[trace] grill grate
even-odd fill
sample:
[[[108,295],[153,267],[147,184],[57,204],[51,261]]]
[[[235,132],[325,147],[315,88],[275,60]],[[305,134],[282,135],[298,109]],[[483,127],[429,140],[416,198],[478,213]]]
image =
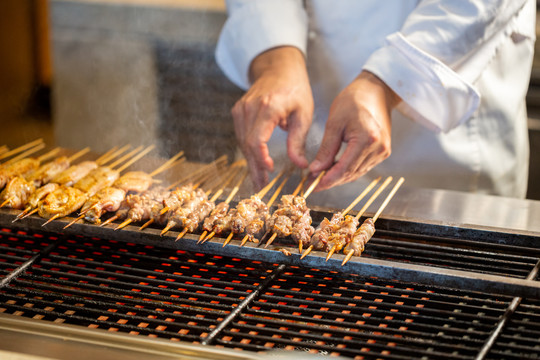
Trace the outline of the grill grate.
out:
[[[369,278],[358,275],[178,250],[151,245],[71,235],[62,235],[1,229],[0,242],[3,249],[0,255],[1,274],[5,280],[0,288],[0,312],[49,322],[70,324],[141,336],[259,352],[274,349],[292,350],[362,359],[410,359],[412,354],[419,358],[474,359],[496,327],[512,301],[512,297],[469,290]],[[486,358],[534,358],[540,347],[540,300],[525,299],[520,304]],[[534,258],[520,254],[503,254],[491,247],[488,255],[510,263],[527,263],[512,276],[525,276]],[[457,248],[449,251],[474,253],[479,259],[483,255],[474,249]],[[9,274],[30,260],[31,264],[26,270],[13,276]],[[389,240],[382,237],[373,240],[387,246]],[[411,242],[411,247],[424,251],[424,245]]]

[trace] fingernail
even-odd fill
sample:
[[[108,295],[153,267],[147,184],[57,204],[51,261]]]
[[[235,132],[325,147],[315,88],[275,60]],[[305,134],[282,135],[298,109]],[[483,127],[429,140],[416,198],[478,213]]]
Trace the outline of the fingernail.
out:
[[[310,171],[313,172],[317,172],[321,170],[321,167],[322,163],[318,160],[314,160],[309,167]]]

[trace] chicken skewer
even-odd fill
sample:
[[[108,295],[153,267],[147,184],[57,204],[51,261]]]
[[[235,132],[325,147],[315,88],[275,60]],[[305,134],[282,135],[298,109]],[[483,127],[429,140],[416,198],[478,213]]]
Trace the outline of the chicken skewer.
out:
[[[242,170],[243,164],[241,168],[235,165],[230,168],[230,173],[220,187],[210,199],[204,199],[195,206],[193,207],[193,211],[188,211],[180,218],[183,229],[177,236],[175,241],[177,241],[183,237],[187,232],[193,233],[198,229],[200,225],[210,214],[216,208],[215,202],[222,193],[224,188],[232,181],[237,173]],[[208,190],[205,195],[209,195],[212,191]]]
[[[51,181],[36,190],[30,197],[25,208],[12,222],[23,219],[37,212],[39,202],[43,199],[50,193],[58,189],[61,185],[66,186],[71,186],[85,176],[91,171],[100,166],[104,165],[109,161],[120,155],[128,149],[129,145],[119,150],[115,147],[104,154],[94,161],[84,161],[78,164],[72,165],[72,166],[53,177]]]
[[[343,251],[346,255],[342,263],[342,266],[348,262],[353,255],[360,256],[364,249],[366,244],[371,238],[375,232],[375,222],[404,181],[404,177],[401,177],[387,196],[383,203],[373,217],[374,218],[367,218],[356,231],[352,239],[343,249]],[[358,216],[358,218],[362,215]]]
[[[229,209],[229,204],[239,190],[241,185],[244,181],[248,174],[248,171],[246,170],[231,191],[228,197],[224,201],[217,204],[215,208],[211,212],[209,216],[204,219],[203,226],[203,231],[199,238],[198,244],[203,243],[214,235],[210,236],[205,240],[209,231],[212,232],[212,230],[217,221],[226,215]]]
[[[217,167],[218,169],[226,159],[225,155],[206,165],[194,172],[170,185],[166,188],[162,188],[152,189],[141,194],[135,194],[127,197],[125,202],[120,209],[111,219],[126,218],[123,222],[114,229],[117,230],[121,229],[133,222],[148,221],[141,227],[145,228],[154,222],[162,223],[166,217],[165,215],[170,208],[164,203],[169,203],[169,206],[176,206],[174,204],[190,194],[193,189],[198,187],[198,185],[204,181],[202,180],[212,174],[207,172]],[[200,180],[198,184],[194,185],[186,185],[171,191],[171,189],[190,179],[193,180]],[[174,196],[178,197],[175,200]]]
[[[265,194],[263,194],[257,199],[253,197],[240,201],[236,208],[237,212],[236,216],[233,217],[232,230],[233,234],[245,234],[240,244],[242,247],[247,241],[258,242],[255,237],[259,234],[263,232],[267,218],[269,217],[269,209],[289,179],[290,177],[290,170],[274,192],[268,203],[264,203],[262,200]],[[227,245],[231,240],[233,236],[229,236],[223,244],[223,247]]]
[[[370,183],[364,190],[344,211],[336,213],[330,219],[324,218],[317,228],[309,241],[309,247],[305,250],[300,259],[302,259],[310,253],[313,249],[322,250],[333,248],[327,244],[329,244],[331,236],[342,228],[340,236],[346,236],[346,232],[358,224],[358,220],[346,214],[369,193],[381,178],[377,178]],[[389,176],[368,201],[368,206],[388,184],[393,179]],[[364,205],[363,209],[368,208]],[[335,241],[335,237],[331,240]]]
[[[214,237],[214,235],[223,233],[223,232],[231,230],[232,226],[232,222],[237,215],[238,209],[234,208],[223,209],[219,216],[216,216],[214,220],[211,224],[207,223],[205,230],[210,232],[208,236],[200,242],[203,243],[209,240]],[[279,174],[256,195],[252,196],[259,198],[265,195],[272,187],[279,178],[283,175],[283,171]],[[225,245],[231,240],[234,233],[230,232],[228,239],[224,243]]]
[[[79,220],[84,219],[89,222],[96,224],[100,224],[102,215],[107,212],[114,212],[118,210],[128,193],[140,193],[149,189],[153,182],[155,176],[182,162],[185,159],[177,159],[184,154],[182,151],[157,168],[149,174],[141,171],[131,171],[121,176],[110,186],[103,188],[87,200],[83,205],[79,216],[65,226],[64,230]]]
[[[325,172],[321,172],[306,191],[303,196],[297,196],[303,185],[304,179],[291,195],[284,195],[278,208],[267,221],[267,225],[268,231],[273,233],[264,246],[266,248],[279,236],[284,238],[290,236],[300,244],[309,239],[315,230],[311,226],[311,218],[309,209],[306,204],[306,200],[318,184],[323,176]]]
[[[88,198],[92,196],[102,188],[112,185],[120,176],[120,172],[145,155],[155,147],[151,146],[141,151],[139,147],[108,166],[99,167],[93,170],[87,175],[70,187],[66,186],[62,186],[46,196],[40,203],[38,207],[38,213],[41,217],[49,219],[41,226],[44,226],[57,218],[66,216],[78,210]],[[113,169],[117,166],[124,162],[118,169]]]
[[[0,158],[0,160],[7,158],[24,151],[37,146],[44,145],[43,142],[43,138],[42,140],[41,138],[23,145],[14,149],[10,150],[4,145],[3,148],[7,149],[6,150],[5,152],[1,153]]]
[[[33,172],[37,170],[41,163],[57,154],[60,150],[60,148],[56,148],[36,158],[28,157],[29,154],[39,150],[43,147],[41,146],[37,146],[20,155],[5,162],[0,169],[0,189],[3,189],[8,182],[15,176],[21,176],[25,177],[30,175]]]
[[[69,158],[65,156],[62,156],[52,161],[41,166],[35,171],[31,173],[26,178],[22,176],[16,176],[10,179],[0,194],[0,201],[4,201],[0,204],[0,208],[6,206],[15,209],[22,209],[26,204],[32,194],[44,184],[49,182],[51,178],[69,166],[70,162],[74,160],[88,152],[90,148],[87,148],[80,151]]]
[[[246,228],[256,217],[260,213],[268,212],[266,204],[261,200],[274,185],[277,181],[286,172],[283,169],[276,177],[259,192],[251,197],[240,201],[235,208],[229,210],[226,216],[218,220],[214,227],[212,232],[209,236],[208,239],[212,237],[216,234],[222,233],[229,230],[230,232],[223,244],[224,247],[231,241],[233,236],[244,232]]]
[[[163,235],[174,227],[179,226],[187,230],[180,233],[178,239],[184,235],[189,230],[194,231],[198,224],[203,219],[214,209],[215,205],[214,201],[209,201],[208,197],[212,189],[205,192],[198,187],[190,192],[187,197],[181,197],[173,196],[170,203],[168,198],[164,202],[165,207],[161,212],[161,216],[166,214],[167,220],[167,224],[160,234]],[[206,183],[213,175],[210,171],[199,183]],[[236,172],[236,167],[243,162],[238,162],[231,165],[229,171]],[[226,175],[226,183],[222,186],[226,186],[231,179],[229,175]],[[223,192],[217,191],[216,198]],[[197,219],[200,217],[200,221]],[[220,184],[215,185],[219,186]]]

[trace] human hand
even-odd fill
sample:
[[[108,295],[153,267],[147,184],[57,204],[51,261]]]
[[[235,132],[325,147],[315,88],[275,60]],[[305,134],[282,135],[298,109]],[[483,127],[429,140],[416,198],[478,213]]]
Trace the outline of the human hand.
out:
[[[317,174],[324,170],[328,170],[317,186],[318,191],[326,189],[358,179],[389,156],[391,152],[391,111],[401,100],[386,84],[370,72],[364,71],[335,98],[331,106],[322,142],[314,161],[310,164],[309,169],[312,174]],[[341,157],[335,162],[336,157],[343,142],[347,143],[346,148]]]
[[[309,165],[305,155],[305,139],[311,123],[313,114],[313,98],[303,55],[296,47],[280,47],[266,51],[253,60],[250,69],[250,77],[253,84],[250,88],[234,106],[231,111],[234,121],[236,136],[241,149],[246,158],[252,179],[257,188],[261,188],[268,182],[268,172],[273,170],[274,163],[269,153],[267,144],[276,126],[280,126],[284,130],[288,131],[287,146],[288,155],[292,162],[303,169]]]

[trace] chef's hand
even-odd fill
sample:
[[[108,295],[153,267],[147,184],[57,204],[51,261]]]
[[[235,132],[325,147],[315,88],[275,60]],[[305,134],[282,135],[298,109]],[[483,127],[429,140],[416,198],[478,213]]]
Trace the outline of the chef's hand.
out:
[[[276,126],[288,131],[287,148],[289,158],[298,166],[304,168],[308,166],[308,162],[305,156],[305,139],[311,123],[313,114],[313,98],[303,55],[297,48],[285,46],[272,49],[261,54],[254,59],[250,67],[250,78],[252,85],[246,93],[234,106],[232,111],[237,139],[247,161],[252,179],[256,187],[261,188],[268,182],[268,172],[273,170],[274,163],[269,153],[267,144]]]
[[[324,170],[328,170],[317,187],[318,191],[349,182],[357,179],[388,157],[391,152],[391,111],[399,103],[400,99],[386,84],[370,72],[364,71],[335,98],[331,106],[322,142],[314,161],[309,165],[309,170],[315,175]],[[336,157],[343,141],[347,144],[341,157],[335,162]]]

